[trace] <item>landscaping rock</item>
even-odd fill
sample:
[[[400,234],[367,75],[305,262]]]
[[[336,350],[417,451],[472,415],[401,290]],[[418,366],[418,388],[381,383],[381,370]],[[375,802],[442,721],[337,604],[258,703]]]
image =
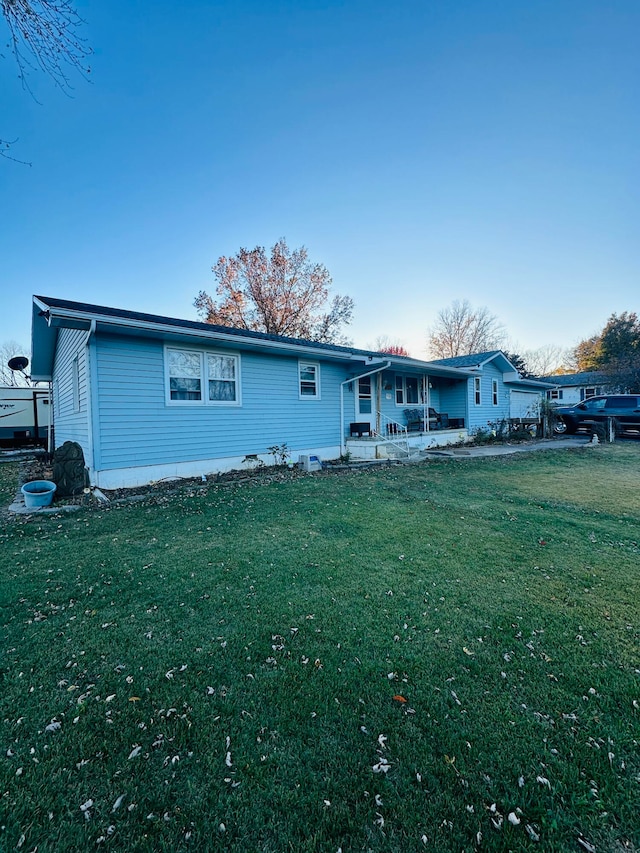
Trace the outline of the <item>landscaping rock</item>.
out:
[[[66,441],[63,445],[55,450],[53,456],[53,480],[57,485],[57,497],[67,497],[81,494],[89,484],[88,472],[85,464],[83,450],[77,442]]]

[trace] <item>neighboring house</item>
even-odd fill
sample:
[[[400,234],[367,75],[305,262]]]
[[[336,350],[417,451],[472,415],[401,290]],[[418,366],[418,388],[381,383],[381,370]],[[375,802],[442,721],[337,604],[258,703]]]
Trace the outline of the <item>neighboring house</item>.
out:
[[[541,377],[543,381],[548,382],[554,386],[547,391],[547,399],[562,406],[578,404],[588,397],[597,396],[615,390],[609,387],[606,375],[602,373],[593,371],[570,374],[564,374]]]
[[[271,447],[286,444],[294,462],[303,454],[331,460],[348,451],[356,458],[380,457],[407,425],[407,411],[421,409],[424,414],[423,429],[404,438],[415,448],[465,441],[470,431],[510,412],[502,403],[512,390],[549,386],[543,383],[524,384],[508,371],[508,389],[502,372],[488,364],[481,372],[481,401],[476,400],[476,371],[445,364],[183,320],[38,296],[33,301],[31,377],[52,382],[56,444],[71,440],[82,445],[92,484],[108,489],[140,485],[168,477],[188,477],[251,466],[257,462],[274,462]],[[491,402],[496,377],[498,403]],[[430,410],[447,417],[431,421]]]
[[[473,425],[485,428],[504,420],[523,423],[533,423],[539,421],[541,400],[552,384],[547,381],[521,378],[515,367],[501,349],[486,352],[436,360],[430,364],[459,368],[472,372],[474,378],[468,382],[468,403],[470,414],[470,421]]]

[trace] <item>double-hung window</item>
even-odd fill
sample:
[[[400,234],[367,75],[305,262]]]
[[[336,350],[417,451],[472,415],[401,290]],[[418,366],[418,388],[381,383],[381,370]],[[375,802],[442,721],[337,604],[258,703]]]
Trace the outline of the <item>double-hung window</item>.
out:
[[[320,399],[320,367],[318,363],[314,362],[304,362],[300,361],[298,364],[299,374],[299,395],[300,399]]]
[[[167,401],[171,403],[180,403],[240,405],[239,366],[239,356],[226,354],[168,347],[166,353]]]
[[[395,375],[395,397],[397,405],[404,405],[417,404],[420,402],[419,381],[418,377],[406,377],[399,375]]]
[[[238,397],[237,390],[236,367],[237,357],[207,353],[206,357],[208,402],[231,403],[236,403]]]
[[[474,377],[474,399],[475,405],[481,405],[481,377]]]
[[[492,381],[492,406],[498,406],[499,399],[498,394],[498,380],[494,379]]]
[[[402,376],[396,374],[395,379],[395,387],[396,405],[404,405],[405,399],[404,382]]]
[[[170,349],[167,354],[169,381],[169,397],[171,401],[181,401],[198,402],[202,401],[202,353],[198,352]]]

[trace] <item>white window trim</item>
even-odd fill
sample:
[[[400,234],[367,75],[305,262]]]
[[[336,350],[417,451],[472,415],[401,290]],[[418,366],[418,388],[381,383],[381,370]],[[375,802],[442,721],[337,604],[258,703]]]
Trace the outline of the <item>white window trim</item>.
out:
[[[492,406],[499,406],[499,384],[497,379],[492,379]]]
[[[423,406],[422,382],[420,377],[408,376],[401,374],[394,374],[393,390],[395,405],[396,407]],[[407,379],[417,380],[417,394],[418,400],[411,403],[407,401]],[[402,393],[402,402],[398,402],[397,395],[399,389]],[[401,389],[398,385],[398,380],[401,380]]]
[[[474,377],[474,404],[478,406],[482,406],[481,381],[481,377]]]
[[[241,389],[241,362],[240,355],[232,352],[179,346],[174,345],[164,346],[164,371],[165,393],[165,405],[173,407],[200,407],[204,406],[223,407],[238,407],[242,406]],[[170,351],[194,353],[200,357],[201,400],[171,400],[169,358]],[[235,373],[236,399],[232,401],[217,401],[208,399],[208,372],[207,359],[208,355],[220,356],[235,359]]]
[[[319,362],[308,360],[298,360],[298,394],[300,400],[310,401],[321,400],[321,371]],[[303,395],[301,390],[302,382],[301,371],[304,366],[314,367],[316,372],[316,378],[315,382],[316,386],[316,391],[315,395]]]

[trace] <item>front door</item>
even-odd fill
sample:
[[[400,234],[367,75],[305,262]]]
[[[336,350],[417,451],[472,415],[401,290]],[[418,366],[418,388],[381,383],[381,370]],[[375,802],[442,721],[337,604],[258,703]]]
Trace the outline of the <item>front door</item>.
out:
[[[370,424],[372,431],[376,428],[376,415],[374,409],[374,399],[373,395],[374,391],[372,376],[358,378],[357,387],[356,413],[358,422],[365,422]]]

